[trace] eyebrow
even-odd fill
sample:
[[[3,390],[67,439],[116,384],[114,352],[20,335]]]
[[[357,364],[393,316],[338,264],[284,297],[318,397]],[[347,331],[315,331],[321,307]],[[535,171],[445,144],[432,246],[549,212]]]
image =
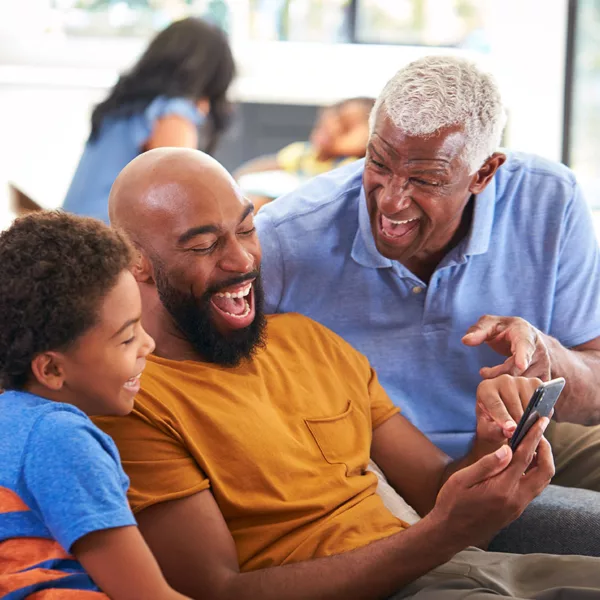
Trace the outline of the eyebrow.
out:
[[[131,319],[125,322],[117,332],[112,335],[110,339],[113,339],[117,337],[122,333],[129,327],[136,324],[137,323],[141,320],[141,317],[136,317],[138,318]]]
[[[184,244],[197,236],[209,233],[217,233],[220,229],[214,225],[205,225],[192,228],[189,229],[178,238],[178,244],[180,245]],[[254,211],[254,206],[250,201],[246,206],[239,220],[239,223],[243,222],[250,213]]]
[[[442,167],[438,167],[440,168],[422,169],[413,169],[412,172],[416,174],[422,174],[443,175],[447,173],[447,172],[446,168]]]
[[[369,143],[368,147],[368,151],[371,152],[376,155],[376,157],[380,159],[385,160],[385,157],[376,149],[372,143]]]
[[[239,221],[240,224],[246,219],[248,215],[254,211],[254,207],[253,203],[249,202],[243,212]]]
[[[372,138],[378,140],[384,152],[393,158],[399,155],[394,146],[388,142],[376,133],[375,133]],[[377,153],[380,158],[384,158],[380,151],[375,148],[373,144],[373,140],[370,140],[368,147],[372,150]]]
[[[209,233],[215,233],[219,230],[216,226],[212,225],[201,226],[192,228],[188,230],[178,238],[178,244],[183,244],[197,236]]]

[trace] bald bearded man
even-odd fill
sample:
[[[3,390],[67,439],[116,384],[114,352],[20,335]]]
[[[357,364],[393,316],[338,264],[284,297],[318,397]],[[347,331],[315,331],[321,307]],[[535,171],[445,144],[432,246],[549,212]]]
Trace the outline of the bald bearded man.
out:
[[[260,249],[254,228],[251,205],[241,195],[230,175],[213,159],[197,151],[162,149],[140,155],[120,174],[110,195],[110,220],[127,231],[139,251],[134,270],[143,297],[143,325],[156,341],[155,356],[149,359],[134,410],[130,417],[97,421],[115,439],[131,483],[129,496],[141,529],[172,586],[193,598],[329,599],[426,598],[487,598],[491,592],[499,597],[536,598],[600,598],[600,562],[594,558],[499,555],[466,548],[488,538],[517,516],[553,475],[552,456],[542,434],[548,419],[539,420],[513,455],[500,428],[486,416],[491,403],[526,399],[539,382],[507,376],[483,382],[477,391],[478,429],[471,453],[454,463],[397,412],[365,358],[334,334],[306,317],[292,314],[263,318],[260,279]],[[377,478],[365,469],[373,457],[397,491],[424,517],[412,527],[390,513],[375,492]]]

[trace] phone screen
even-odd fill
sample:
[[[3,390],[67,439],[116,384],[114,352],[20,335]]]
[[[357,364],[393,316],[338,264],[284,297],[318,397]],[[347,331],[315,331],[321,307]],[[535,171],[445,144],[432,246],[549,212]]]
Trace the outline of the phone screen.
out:
[[[511,449],[514,452],[526,434],[539,418],[544,417],[549,417],[565,385],[565,379],[561,377],[541,384],[534,392],[529,402],[510,442]]]

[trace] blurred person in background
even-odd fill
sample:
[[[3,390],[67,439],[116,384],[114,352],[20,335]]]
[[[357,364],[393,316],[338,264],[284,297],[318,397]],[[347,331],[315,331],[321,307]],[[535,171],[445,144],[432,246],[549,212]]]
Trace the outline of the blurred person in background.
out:
[[[202,137],[204,150],[211,154],[228,123],[230,108],[226,95],[235,73],[234,59],[225,34],[218,28],[197,18],[190,17],[173,23],[154,38],[135,66],[120,78],[105,100],[96,106],[92,114],[90,135],[63,204],[65,211],[100,219],[108,223],[108,195],[113,182],[122,168],[140,153],[153,148],[168,146],[198,148]]]
[[[279,195],[290,191],[308,179],[354,161],[365,156],[369,133],[369,114],[376,100],[366,97],[356,97],[341,101],[322,110],[311,132],[309,141],[302,141],[291,143],[274,155],[256,158],[241,166],[234,175],[247,195],[251,196],[256,210]],[[281,177],[274,175],[275,171],[287,174]]]

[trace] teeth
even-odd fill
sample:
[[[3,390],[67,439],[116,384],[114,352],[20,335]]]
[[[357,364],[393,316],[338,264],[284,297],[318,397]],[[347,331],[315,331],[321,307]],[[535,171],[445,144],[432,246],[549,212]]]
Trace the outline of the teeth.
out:
[[[142,375],[141,371],[139,374],[133,377],[126,381],[126,383],[124,384],[126,387],[130,387],[134,386],[141,377],[141,373]]]
[[[252,285],[251,283],[239,291],[235,293],[225,292],[220,292],[216,294],[216,296],[230,298],[242,298],[247,296],[250,292]]]
[[[386,220],[395,225],[400,225],[404,224],[417,220],[417,218],[414,218],[406,220],[400,220],[400,221],[389,219],[388,217],[384,217],[386,218]]]

